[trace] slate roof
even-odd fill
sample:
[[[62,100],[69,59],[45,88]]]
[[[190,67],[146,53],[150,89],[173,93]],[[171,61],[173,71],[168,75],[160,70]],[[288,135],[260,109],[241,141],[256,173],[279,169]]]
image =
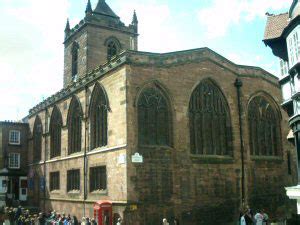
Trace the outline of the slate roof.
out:
[[[119,18],[107,4],[105,1],[106,0],[99,0],[99,1],[94,11],[93,11],[94,13],[108,16],[116,18]]]
[[[264,40],[270,40],[275,39],[281,37],[282,34],[285,28],[288,26],[289,22],[289,15],[288,13],[285,13],[277,15],[272,15],[268,16],[266,27],[265,29]]]

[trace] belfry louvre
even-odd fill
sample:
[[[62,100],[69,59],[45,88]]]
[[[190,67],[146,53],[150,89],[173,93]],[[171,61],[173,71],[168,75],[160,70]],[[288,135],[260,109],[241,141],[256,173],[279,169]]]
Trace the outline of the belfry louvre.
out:
[[[281,208],[290,209],[284,191],[284,187],[294,183],[296,178],[295,161],[286,159],[292,152],[293,146],[285,139],[288,133],[287,116],[280,108],[281,94],[277,78],[260,68],[235,64],[208,48],[202,48],[161,54],[138,51],[138,21],[135,11],[131,25],[125,26],[104,0],[99,0],[97,7],[93,11],[88,2],[85,18],[72,29],[68,21],[65,31],[65,42],[64,88],[30,110],[29,120],[31,135],[29,143],[30,179],[32,186],[29,192],[31,203],[39,205],[44,210],[54,209],[58,211],[73,214],[80,218],[84,216],[93,217],[93,203],[99,200],[108,200],[112,202],[114,217],[121,216],[126,225],[145,225],[160,224],[162,218],[178,218],[184,224],[230,224],[237,219],[241,204],[249,204],[252,208],[264,207],[271,215]],[[143,158],[143,163],[132,163],[131,156],[138,152]],[[51,184],[51,180],[55,180],[55,184]]]

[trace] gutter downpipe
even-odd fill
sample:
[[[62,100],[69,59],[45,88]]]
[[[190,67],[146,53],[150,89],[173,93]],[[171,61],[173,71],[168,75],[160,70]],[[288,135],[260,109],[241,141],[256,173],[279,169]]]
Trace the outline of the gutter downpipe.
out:
[[[46,159],[47,153],[48,139],[48,135],[47,135],[49,132],[48,121],[49,111],[48,113],[48,108],[46,108],[45,115],[45,142],[44,159],[44,163],[43,161],[44,167],[44,177],[43,181],[44,193],[44,202],[43,209],[44,207],[44,212],[46,212]]]
[[[88,95],[87,97],[88,92],[88,88],[89,87],[85,86],[85,112],[84,121],[85,125],[84,140],[84,157],[83,155],[84,163],[84,198],[83,205],[84,203],[83,212],[84,218],[86,215],[86,208],[87,190],[87,133],[88,125],[87,127],[88,114],[87,116],[88,110]]]
[[[241,95],[241,88],[243,85],[242,81],[238,78],[237,78],[234,84],[237,90],[238,105],[239,121],[239,126],[240,140],[240,144],[241,162],[241,170],[242,174],[241,178],[242,192],[242,196],[241,203],[243,207],[245,204],[245,165],[244,148],[243,131],[242,118],[242,114]]]

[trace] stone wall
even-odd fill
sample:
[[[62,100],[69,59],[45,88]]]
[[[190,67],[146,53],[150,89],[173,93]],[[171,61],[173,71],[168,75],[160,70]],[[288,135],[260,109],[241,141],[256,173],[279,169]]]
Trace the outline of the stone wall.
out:
[[[239,121],[237,91],[234,84],[237,77],[243,81],[242,94],[242,121],[245,152],[245,203],[254,209],[264,207],[271,216],[276,216],[276,211],[286,203],[284,187],[289,185],[295,181],[296,170],[288,176],[286,153],[294,148],[286,139],[289,130],[287,121],[288,117],[284,111],[280,110],[281,94],[277,79],[264,72],[260,75],[258,71],[250,67],[240,68],[217,56],[204,51],[199,59],[193,52],[188,55],[189,59],[184,60],[171,54],[162,56],[154,56],[149,54],[132,56],[133,60],[128,73],[128,123],[128,154],[141,153],[144,157],[143,165],[128,164],[128,194],[130,200],[138,202],[139,208],[132,216],[138,215],[143,224],[159,224],[163,217],[178,217],[187,224],[230,224],[238,218],[241,201],[241,159]],[[189,100],[193,90],[205,78],[212,79],[221,89],[229,104],[231,118],[233,139],[233,157],[219,157],[197,156],[190,154],[190,143],[188,114]],[[171,103],[173,143],[172,147],[139,147],[137,139],[138,133],[136,101],[141,90],[151,82],[165,90]],[[275,101],[282,116],[281,128],[282,132],[282,152],[279,157],[271,158],[255,158],[250,156],[247,111],[247,106],[252,96],[261,94]],[[258,182],[261,188],[253,189]]]
[[[126,202],[127,196],[126,157],[126,139],[127,135],[126,124],[126,85],[125,68],[122,67],[91,83],[86,87],[60,101],[55,103],[62,115],[63,123],[61,145],[61,156],[50,159],[50,137],[49,128],[51,115],[54,105],[50,106],[29,118],[29,123],[32,134],[35,118],[40,116],[43,126],[42,159],[40,163],[33,163],[33,158],[32,137],[29,142],[29,157],[30,167],[34,172],[33,182],[35,186],[28,191],[33,204],[39,204],[42,210],[54,209],[61,212],[72,213],[76,212],[78,218],[83,217],[83,208],[85,202],[88,206],[86,212],[86,216],[94,216],[90,212],[90,207],[94,201],[102,200],[110,200],[119,204]],[[96,82],[103,86],[109,99],[108,126],[108,142],[107,146],[95,149],[90,149],[89,139],[90,135],[89,118],[88,110],[93,89]],[[80,152],[68,155],[68,113],[71,100],[75,96],[79,99],[84,115],[82,119],[82,148]],[[89,192],[89,168],[95,166],[106,166],[107,172],[107,191],[101,192]],[[71,169],[80,169],[80,191],[69,193],[67,191],[67,171]],[[60,171],[60,190],[50,191],[49,180],[49,173]],[[84,153],[86,150],[87,172],[86,180],[87,186],[87,199],[84,201]],[[40,179],[45,177],[46,183],[46,187],[45,191],[40,188]],[[125,157],[125,162],[118,161],[121,157]]]

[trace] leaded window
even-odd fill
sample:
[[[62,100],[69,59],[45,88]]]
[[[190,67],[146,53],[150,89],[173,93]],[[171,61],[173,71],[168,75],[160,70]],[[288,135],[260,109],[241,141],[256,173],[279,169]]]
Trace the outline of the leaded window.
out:
[[[149,87],[142,92],[138,100],[138,126],[139,144],[144,145],[170,145],[170,113],[167,100],[163,94],[158,88],[154,87]]]
[[[107,188],[107,179],[106,168],[105,166],[101,166],[99,167],[94,167],[90,168],[90,191],[106,190]]]
[[[258,156],[275,156],[279,155],[280,143],[280,125],[279,116],[276,110],[273,106],[267,99],[261,96],[256,96],[258,97],[253,98],[249,104],[248,113],[249,130],[250,142],[250,147],[251,155]]]
[[[118,47],[116,42],[114,41],[110,41],[107,46],[107,59],[109,60],[113,57],[117,55],[118,51]]]
[[[81,107],[80,102],[74,97],[71,102],[69,111],[68,120],[68,145],[69,143],[68,149],[68,153],[70,154],[74,153],[82,151],[81,150],[81,146],[82,128],[82,119],[83,115]]]
[[[78,169],[74,170],[71,170],[67,171],[67,189],[68,193],[70,191],[79,191],[80,189],[80,170]]]
[[[98,85],[96,85],[92,96],[90,110],[90,123],[91,145],[91,149],[93,149],[99,147],[106,146],[107,144],[107,118],[108,104],[106,99],[105,96],[104,90]]]
[[[58,171],[56,172],[51,172],[50,175],[50,191],[57,190],[61,189],[60,188],[60,172]]]
[[[189,105],[190,140],[191,150],[191,154],[208,155],[232,155],[232,146],[231,121],[227,101],[218,87],[210,80],[204,80],[196,87],[192,94]]]
[[[50,156],[51,158],[55,157],[60,156],[61,152],[61,137],[62,119],[61,114],[58,108],[56,107],[54,107],[51,118],[50,127]]]
[[[76,79],[78,72],[78,57],[79,47],[78,43],[74,42],[76,43],[73,43],[72,50],[72,80],[76,80]]]
[[[39,116],[37,116],[35,120],[33,131],[33,160],[35,161],[39,161],[41,160],[42,142],[42,124]]]

